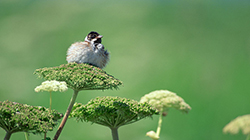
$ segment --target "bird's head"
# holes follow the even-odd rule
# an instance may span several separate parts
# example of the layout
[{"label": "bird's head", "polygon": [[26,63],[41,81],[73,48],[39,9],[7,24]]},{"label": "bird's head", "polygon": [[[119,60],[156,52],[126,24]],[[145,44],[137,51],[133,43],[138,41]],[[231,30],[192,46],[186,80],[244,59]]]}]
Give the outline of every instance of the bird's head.
[{"label": "bird's head", "polygon": [[98,33],[94,31],[92,31],[86,36],[85,41],[86,41],[94,43],[101,43],[101,39],[103,36]]}]

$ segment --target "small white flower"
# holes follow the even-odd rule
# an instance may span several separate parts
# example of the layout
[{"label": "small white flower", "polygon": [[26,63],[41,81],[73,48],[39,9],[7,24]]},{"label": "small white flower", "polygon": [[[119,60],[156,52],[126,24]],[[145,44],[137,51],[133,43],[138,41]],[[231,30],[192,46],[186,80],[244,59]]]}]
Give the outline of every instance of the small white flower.
[{"label": "small white flower", "polygon": [[154,140],[158,140],[159,139],[159,135],[158,137],[157,135],[154,131],[150,131],[146,133],[146,136],[148,136]]},{"label": "small white flower", "polygon": [[67,90],[68,88],[66,82],[62,81],[64,82],[55,81],[57,80],[53,80],[51,81],[47,81],[43,82],[39,87],[38,85],[35,89],[35,92],[48,91],[48,92],[57,91],[63,92]]}]

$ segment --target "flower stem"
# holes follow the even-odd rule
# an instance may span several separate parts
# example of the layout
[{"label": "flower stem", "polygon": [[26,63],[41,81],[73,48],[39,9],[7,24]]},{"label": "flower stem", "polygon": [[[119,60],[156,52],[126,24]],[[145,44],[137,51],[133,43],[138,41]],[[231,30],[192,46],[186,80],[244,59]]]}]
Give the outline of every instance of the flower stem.
[{"label": "flower stem", "polygon": [[46,140],[47,134],[46,136],[46,131],[44,134],[44,140]]},{"label": "flower stem", "polygon": [[250,134],[248,134],[246,140],[250,140]]},{"label": "flower stem", "polygon": [[24,132],[25,136],[25,139],[28,140],[29,140],[29,136],[28,132]]},{"label": "flower stem", "polygon": [[7,131],[4,139],[5,140],[9,140],[11,136],[12,133],[8,132]]},{"label": "flower stem", "polygon": [[159,137],[161,129],[162,119],[163,114],[161,113],[163,113],[163,109],[161,109],[159,113],[160,113],[158,124],[156,135]]},{"label": "flower stem", "polygon": [[74,104],[79,91],[75,90],[74,89],[74,93],[72,97],[69,105],[67,110],[61,123],[55,135],[53,140],[57,140],[66,122],[71,111]]},{"label": "flower stem", "polygon": [[118,128],[110,128],[112,132],[112,136],[113,140],[119,140],[118,133]]},{"label": "flower stem", "polygon": [[50,90],[50,102],[49,113],[51,113],[52,103],[52,94]]},{"label": "flower stem", "polygon": [[[52,105],[52,92],[50,90],[50,101],[49,114],[51,113]],[[47,136],[45,131],[44,136],[44,140],[46,140]]]}]

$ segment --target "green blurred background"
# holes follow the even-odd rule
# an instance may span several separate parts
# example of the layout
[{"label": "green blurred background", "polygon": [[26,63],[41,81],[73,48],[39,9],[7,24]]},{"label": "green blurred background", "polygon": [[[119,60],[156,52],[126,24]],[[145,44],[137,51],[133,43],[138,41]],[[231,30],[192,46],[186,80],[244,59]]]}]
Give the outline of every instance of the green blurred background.
[{"label": "green blurred background", "polygon": [[[67,49],[73,42],[83,40],[89,31],[95,30],[103,35],[103,44],[111,53],[111,59],[105,71],[124,82],[124,86],[118,90],[96,91],[80,91],[76,102],[86,103],[97,96],[117,96],[140,100],[140,97],[154,90],[165,89],[175,92],[184,99],[192,108],[189,114],[183,114],[172,109],[164,119],[161,134],[161,140],[244,140],[245,136],[241,134],[235,135],[223,134],[222,130],[225,125],[238,116],[250,113],[250,85],[250,2],[245,0],[233,0],[229,1],[223,0],[215,1],[196,0],[186,1],[182,0],[178,1],[149,0],[145,1],[133,0],[120,1],[108,0],[103,1],[99,0],[86,1],[76,0],[67,1],[31,0],[0,0],[0,101],[9,100],[34,105],[49,106],[49,93],[35,93],[33,89],[44,81],[32,73],[38,68],[57,66],[67,63],[65,59]],[[111,140],[111,134],[109,128],[89,123],[78,123],[73,119],[69,119],[61,135],[59,140]],[[120,140],[151,140],[144,135],[151,130],[156,130],[158,120],[158,116],[154,116],[153,119],[148,118],[133,124],[119,128]],[[53,108],[64,114],[73,92],[71,89],[64,93],[53,93]],[[12,135],[11,140],[24,140],[24,133],[17,133]],[[31,140],[42,140],[42,135],[31,135]],[[4,130],[0,129],[0,140],[5,136]],[[57,127],[53,132],[49,132],[48,136],[54,137]]]}]

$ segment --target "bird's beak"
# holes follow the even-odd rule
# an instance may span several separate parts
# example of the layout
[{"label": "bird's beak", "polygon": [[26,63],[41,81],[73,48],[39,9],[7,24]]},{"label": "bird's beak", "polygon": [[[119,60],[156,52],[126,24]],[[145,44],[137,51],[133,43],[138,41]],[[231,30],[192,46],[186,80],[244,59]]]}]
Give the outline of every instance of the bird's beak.
[{"label": "bird's beak", "polygon": [[104,36],[100,35],[95,38],[102,38]]}]

